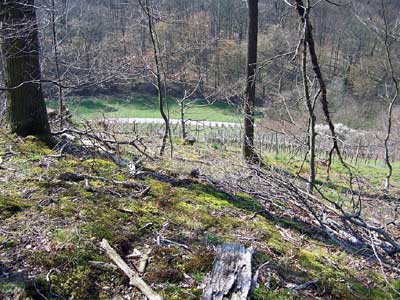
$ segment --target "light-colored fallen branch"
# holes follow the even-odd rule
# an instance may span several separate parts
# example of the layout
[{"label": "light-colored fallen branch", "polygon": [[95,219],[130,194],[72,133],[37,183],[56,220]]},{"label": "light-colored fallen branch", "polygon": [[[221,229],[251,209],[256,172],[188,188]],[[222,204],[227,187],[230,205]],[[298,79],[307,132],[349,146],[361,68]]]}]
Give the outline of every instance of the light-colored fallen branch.
[{"label": "light-colored fallen branch", "polygon": [[179,243],[175,241],[167,239],[161,236],[158,236],[157,239],[157,244],[160,245],[163,243],[165,244],[169,244],[180,247],[190,252],[192,252],[192,251],[189,246],[185,245],[186,244]]},{"label": "light-colored fallen branch", "polygon": [[135,271],[133,271],[110,245],[107,240],[103,239],[100,245],[102,249],[106,251],[106,253],[109,257],[118,267],[130,280],[129,284],[135,287],[141,291],[149,300],[162,300],[163,298],[157,293],[140,277],[138,275]]},{"label": "light-colored fallen branch", "polygon": [[312,286],[316,285],[318,282],[318,280],[312,280],[314,281],[310,281],[303,284],[294,286],[289,288],[289,289],[298,291],[305,290],[306,290]]},{"label": "light-colored fallen branch", "polygon": [[145,251],[139,261],[137,271],[141,274],[145,273],[150,256],[152,249],[147,249],[147,251]]},{"label": "light-colored fallen branch", "polygon": [[271,262],[269,261],[266,262],[258,266],[254,273],[253,277],[252,277],[251,294],[253,290],[254,291],[255,288],[258,288],[258,282],[259,274],[262,268],[263,268],[269,264]]},{"label": "light-colored fallen branch", "polygon": [[132,210],[124,208],[117,208],[118,211],[125,213],[131,214],[135,214],[136,213]]},{"label": "light-colored fallen branch", "polygon": [[151,227],[154,225],[152,222],[148,222],[150,223],[147,223],[138,230],[141,231],[142,231]]},{"label": "light-colored fallen branch", "polygon": [[134,265],[136,270],[141,274],[143,274],[145,273],[149,258],[152,251],[152,249],[148,249],[148,247],[145,252],[141,252],[141,251],[135,248],[132,254],[128,255],[127,258],[130,258],[138,260],[138,262]]}]

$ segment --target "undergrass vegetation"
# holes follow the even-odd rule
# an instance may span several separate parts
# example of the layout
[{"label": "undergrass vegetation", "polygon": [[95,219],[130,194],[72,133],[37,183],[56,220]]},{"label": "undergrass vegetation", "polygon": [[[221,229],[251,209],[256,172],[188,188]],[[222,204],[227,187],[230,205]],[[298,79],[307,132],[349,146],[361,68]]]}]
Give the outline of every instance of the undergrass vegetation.
[{"label": "undergrass vegetation", "polygon": [[[262,273],[260,286],[255,290],[254,299],[274,299],[279,300],[310,299],[307,291],[294,291],[289,287],[313,280],[317,283],[310,289],[321,299],[353,300],[399,299],[385,284],[381,275],[365,267],[359,268],[355,263],[359,258],[355,254],[347,253],[328,242],[324,243],[304,234],[294,226],[283,227],[281,223],[254,214],[262,208],[261,204],[248,194],[227,192],[206,181],[183,176],[186,171],[179,168],[177,161],[166,160],[157,163],[159,169],[149,162],[150,175],[132,179],[128,171],[105,159],[79,158],[68,155],[61,157],[52,157],[53,152],[48,150],[34,139],[28,138],[12,146],[19,151],[3,161],[6,171],[0,170],[2,178],[7,176],[8,182],[0,182],[0,188],[7,196],[0,196],[1,229],[0,250],[4,254],[0,259],[0,267],[11,273],[16,280],[0,280],[0,296],[4,299],[34,299],[38,291],[48,299],[57,299],[55,295],[67,299],[108,299],[119,296],[139,297],[138,292],[128,288],[128,281],[119,271],[97,268],[91,262],[109,262],[105,254],[99,250],[100,239],[106,238],[124,259],[135,249],[152,248],[151,259],[143,278],[152,285],[168,300],[201,299],[201,283],[211,270],[215,254],[215,246],[227,242],[241,243],[255,248],[255,265],[269,261],[268,272]],[[151,187],[150,192],[138,198],[129,188],[91,179],[92,190],[86,190],[84,182],[72,182],[60,180],[59,175],[66,172],[89,173],[110,179],[131,180]],[[200,160],[203,156],[200,150],[188,146],[180,145],[176,153]],[[297,171],[296,166],[285,157],[268,156],[268,161],[281,167],[288,166],[290,171]],[[35,274],[34,279],[36,290],[31,288],[28,274]],[[8,150],[7,142],[1,141],[0,152]],[[227,150],[224,157],[231,160],[235,153]],[[338,178],[341,171],[340,167],[334,166]],[[138,263],[134,260],[126,260],[130,264]],[[268,276],[269,288],[264,287]],[[337,178],[336,186],[342,184]],[[23,164],[23,170],[16,168]]]},{"label": "undergrass vegetation", "polygon": [[[325,159],[318,159],[316,166],[317,179],[316,184],[331,195],[344,193],[347,191],[349,184],[348,170],[342,165],[338,159],[334,160],[331,166],[329,181],[327,175],[327,163]],[[351,161],[346,161],[350,166],[354,176],[368,180],[368,185],[363,185],[364,191],[371,192],[383,189],[385,177],[388,171],[386,166],[383,161],[359,159],[356,165]],[[264,153],[266,163],[294,174],[299,174],[304,178],[308,178],[309,166],[309,161],[305,160],[303,165],[303,157],[295,156],[285,152],[280,152],[279,154],[273,153]],[[400,162],[392,162],[393,171],[392,180],[392,184],[394,192],[400,189]]]}]

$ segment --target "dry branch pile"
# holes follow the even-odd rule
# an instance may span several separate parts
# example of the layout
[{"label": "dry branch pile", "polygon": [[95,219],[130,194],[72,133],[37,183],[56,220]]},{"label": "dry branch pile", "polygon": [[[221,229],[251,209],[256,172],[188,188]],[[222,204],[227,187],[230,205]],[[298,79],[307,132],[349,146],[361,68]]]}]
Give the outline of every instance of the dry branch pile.
[{"label": "dry branch pile", "polygon": [[399,260],[400,244],[396,237],[396,232],[400,229],[395,220],[385,226],[378,225],[363,216],[361,208],[362,204],[360,198],[354,206],[360,206],[358,211],[352,209],[349,200],[353,205],[354,200],[343,199],[342,202],[330,200],[318,189],[319,197],[310,194],[302,189],[300,184],[296,183],[296,178],[283,174],[276,170],[264,168],[243,167],[239,174],[229,175],[221,184],[231,190],[239,190],[247,193],[259,200],[264,209],[255,213],[277,221],[291,220],[297,223],[305,233],[315,236],[322,236],[327,237],[344,248],[353,251],[358,251],[377,256],[378,260],[383,260],[387,263],[394,263]]}]

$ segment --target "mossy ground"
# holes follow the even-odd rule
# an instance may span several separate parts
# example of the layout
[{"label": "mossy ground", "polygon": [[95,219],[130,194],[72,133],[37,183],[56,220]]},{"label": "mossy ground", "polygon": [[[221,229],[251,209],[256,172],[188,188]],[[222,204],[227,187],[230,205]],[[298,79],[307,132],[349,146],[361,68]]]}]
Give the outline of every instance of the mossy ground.
[{"label": "mossy ground", "polygon": [[[129,288],[127,279],[117,271],[98,269],[90,261],[109,261],[99,249],[99,241],[104,238],[124,257],[135,249],[152,248],[151,259],[143,278],[167,299],[201,299],[201,283],[212,266],[215,246],[225,242],[241,243],[255,248],[255,265],[269,261],[268,266],[260,272],[259,285],[254,294],[254,299],[336,299],[340,300],[361,299],[367,300],[400,299],[394,292],[387,287],[374,262],[344,251],[329,243],[314,240],[295,228],[282,226],[254,213],[260,209],[260,204],[248,195],[243,193],[231,194],[216,187],[204,180],[194,179],[187,175],[190,165],[178,159],[153,162],[148,162],[148,167],[161,176],[144,176],[140,179],[131,179],[128,171],[105,159],[81,158],[70,156],[58,157],[34,139],[28,138],[15,143],[13,137],[0,140],[0,152],[2,156],[0,188],[0,271],[8,276],[0,275],[0,299],[41,299],[40,293],[48,299],[114,299],[118,296],[138,297],[138,292]],[[92,174],[119,180],[133,180],[151,186],[151,192],[143,197],[136,197],[129,189],[101,181],[91,180],[92,191],[85,190],[83,182],[74,183],[59,180],[57,176],[66,172]],[[176,156],[200,160],[204,157],[200,150],[195,150],[189,146],[183,146],[176,150]],[[293,291],[291,287],[315,279],[316,285],[305,291]],[[228,151],[221,155],[231,163],[236,154]],[[163,238],[176,243],[163,243]]]}]

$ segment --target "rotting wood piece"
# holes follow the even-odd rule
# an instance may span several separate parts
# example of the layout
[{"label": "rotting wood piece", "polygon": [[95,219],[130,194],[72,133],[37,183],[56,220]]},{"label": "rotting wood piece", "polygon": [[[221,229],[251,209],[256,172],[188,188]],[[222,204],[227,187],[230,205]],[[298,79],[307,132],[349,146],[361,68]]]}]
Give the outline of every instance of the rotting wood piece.
[{"label": "rotting wood piece", "polygon": [[251,291],[252,281],[252,269],[251,269],[253,250],[252,248],[246,248],[242,245],[227,244],[219,246],[217,250],[217,256],[211,274],[206,280],[206,286],[203,293],[202,300],[247,300]]}]

